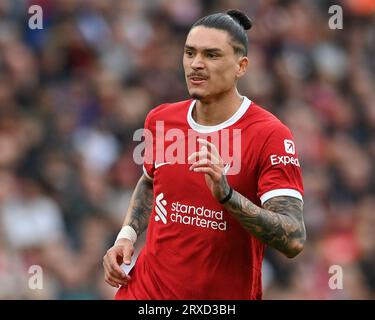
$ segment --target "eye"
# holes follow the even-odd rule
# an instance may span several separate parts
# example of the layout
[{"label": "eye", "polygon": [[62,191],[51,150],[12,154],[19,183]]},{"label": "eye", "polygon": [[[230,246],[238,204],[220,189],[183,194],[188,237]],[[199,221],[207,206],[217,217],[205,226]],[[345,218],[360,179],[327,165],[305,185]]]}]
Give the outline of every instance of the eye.
[{"label": "eye", "polygon": [[188,57],[192,57],[193,55],[192,51],[190,50],[185,50],[185,53]]},{"label": "eye", "polygon": [[217,56],[219,55],[212,53],[207,53],[207,55],[206,56],[211,59],[219,57]]}]

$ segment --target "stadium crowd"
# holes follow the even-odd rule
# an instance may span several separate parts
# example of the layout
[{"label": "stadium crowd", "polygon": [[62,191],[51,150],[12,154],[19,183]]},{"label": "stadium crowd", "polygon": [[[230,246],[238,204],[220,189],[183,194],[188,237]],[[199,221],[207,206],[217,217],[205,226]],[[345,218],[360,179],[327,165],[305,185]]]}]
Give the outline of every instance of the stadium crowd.
[{"label": "stadium crowd", "polygon": [[[41,0],[37,1],[1,0],[0,5],[0,299],[112,299],[115,291],[103,281],[102,257],[114,241],[119,230],[133,189],[143,169],[133,161],[133,133],[142,126],[147,112],[158,104],[188,99],[182,67],[183,45],[191,24],[203,15],[235,8],[245,11],[253,20],[254,26],[249,33],[249,71],[240,83],[240,92],[281,118],[292,129],[299,152],[305,185],[304,211],[307,233],[306,249],[296,258],[289,261],[274,250],[267,250],[263,268],[264,299],[375,299],[375,2],[367,0],[306,1],[302,0],[205,0]],[[43,8],[43,30],[30,30],[28,8],[35,3]],[[331,5],[342,5],[344,16],[343,29],[330,29],[328,22],[331,16],[328,10]],[[43,272],[43,290],[30,290],[29,283],[32,265],[41,265]],[[343,289],[331,289],[332,265],[343,270]]]}]

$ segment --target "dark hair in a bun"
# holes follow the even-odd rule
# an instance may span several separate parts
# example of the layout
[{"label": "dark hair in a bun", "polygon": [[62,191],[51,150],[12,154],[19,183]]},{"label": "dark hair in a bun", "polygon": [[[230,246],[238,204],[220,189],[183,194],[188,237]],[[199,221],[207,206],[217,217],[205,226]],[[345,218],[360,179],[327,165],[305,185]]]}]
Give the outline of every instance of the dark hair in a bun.
[{"label": "dark hair in a bun", "polygon": [[230,9],[232,10],[228,10],[226,13],[239,23],[245,30],[247,30],[251,29],[252,25],[252,21],[250,19],[246,14],[241,11],[234,9]]},{"label": "dark hair in a bun", "polygon": [[247,56],[248,50],[248,39],[246,31],[252,27],[252,22],[246,14],[238,10],[232,9],[224,13],[217,13],[209,15],[199,19],[192,27],[203,26],[209,28],[214,28],[222,30],[227,31],[231,37],[232,41],[232,46],[235,52],[244,56]]}]

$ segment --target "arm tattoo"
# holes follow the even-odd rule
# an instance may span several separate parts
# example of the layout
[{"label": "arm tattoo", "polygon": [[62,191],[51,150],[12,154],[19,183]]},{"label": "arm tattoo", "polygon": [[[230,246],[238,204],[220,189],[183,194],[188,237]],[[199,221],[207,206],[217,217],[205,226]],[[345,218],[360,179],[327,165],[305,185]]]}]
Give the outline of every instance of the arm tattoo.
[{"label": "arm tattoo", "polygon": [[264,208],[260,208],[238,192],[234,191],[230,200],[225,204],[225,208],[230,211],[246,230],[250,231],[253,235],[264,243],[280,251],[289,257],[293,257],[301,251],[306,237],[303,219],[303,205],[302,201],[296,198],[287,196],[278,196],[270,199],[263,204]]},{"label": "arm tattoo", "polygon": [[130,202],[124,225],[130,225],[136,232],[138,236],[147,228],[152,209],[153,203],[153,182],[148,179],[143,175],[138,182],[131,199]]}]

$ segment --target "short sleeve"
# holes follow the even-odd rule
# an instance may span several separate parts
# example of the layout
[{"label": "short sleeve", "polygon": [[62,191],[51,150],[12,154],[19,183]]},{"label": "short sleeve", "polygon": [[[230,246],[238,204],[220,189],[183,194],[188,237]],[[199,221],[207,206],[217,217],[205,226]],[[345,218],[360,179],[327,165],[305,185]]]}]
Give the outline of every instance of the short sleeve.
[{"label": "short sleeve", "polygon": [[277,196],[289,196],[297,198],[303,201],[303,185],[301,169],[295,144],[291,131],[285,125],[276,120],[269,128],[266,139],[260,152],[259,161],[258,192],[257,194],[261,201],[262,206],[268,200]]},{"label": "short sleeve", "polygon": [[151,115],[152,111],[150,111],[147,116],[145,120],[144,126],[144,130],[143,134],[145,139],[144,141],[145,145],[145,149],[143,161],[143,171],[144,173],[149,179],[153,179],[154,173],[154,160],[153,162],[154,156],[154,133],[152,129],[151,122]]}]

